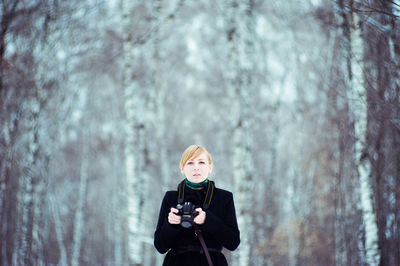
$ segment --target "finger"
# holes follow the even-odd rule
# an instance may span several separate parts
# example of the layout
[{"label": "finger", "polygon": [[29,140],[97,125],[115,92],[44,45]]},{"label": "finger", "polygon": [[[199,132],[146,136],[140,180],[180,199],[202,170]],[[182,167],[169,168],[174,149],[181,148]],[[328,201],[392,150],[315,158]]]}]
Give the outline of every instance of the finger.
[{"label": "finger", "polygon": [[177,215],[173,212],[173,210],[171,210],[171,211],[168,215],[168,220],[169,220],[173,221],[171,220],[178,221],[180,224],[181,218],[181,216]]},{"label": "finger", "polygon": [[171,207],[171,212],[174,213],[178,213],[179,211],[175,208]]},{"label": "finger", "polygon": [[168,218],[168,222],[171,224],[180,224],[180,216],[170,215]]},{"label": "finger", "polygon": [[171,211],[168,215],[168,217],[174,218],[177,219],[179,217],[181,217],[177,215]]},{"label": "finger", "polygon": [[180,216],[178,216],[172,213],[171,212],[169,216],[171,219],[178,220],[182,217]]},{"label": "finger", "polygon": [[178,222],[176,220],[170,219],[167,221],[171,224],[178,224]]},{"label": "finger", "polygon": [[203,224],[205,221],[205,217],[203,216],[197,216],[193,221],[197,224]]}]

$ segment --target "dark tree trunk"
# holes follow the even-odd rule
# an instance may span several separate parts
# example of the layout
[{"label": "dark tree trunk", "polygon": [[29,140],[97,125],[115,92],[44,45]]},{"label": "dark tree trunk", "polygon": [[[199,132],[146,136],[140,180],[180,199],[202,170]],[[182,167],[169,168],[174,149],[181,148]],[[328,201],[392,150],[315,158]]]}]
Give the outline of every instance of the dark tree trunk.
[{"label": "dark tree trunk", "polygon": [[396,58],[391,57],[391,52],[390,41],[391,35],[390,31],[385,31],[386,27],[391,27],[391,19],[392,9],[390,1],[380,1],[376,0],[371,3],[371,9],[378,11],[365,19],[364,54],[364,62],[365,68],[364,77],[367,94],[368,113],[367,138],[367,155],[372,165],[371,174],[374,196],[374,207],[377,215],[378,235],[378,242],[381,253],[380,261],[380,265],[395,265],[395,257],[398,257],[395,250],[398,240],[398,229],[390,225],[392,217],[399,211],[392,207],[391,199],[395,194],[394,190],[389,189],[393,184],[393,180],[398,179],[398,172],[396,169],[396,158],[399,154],[398,147],[392,136],[393,112],[391,109],[394,105],[393,91],[395,82],[398,78],[394,73],[392,68],[396,69]]}]

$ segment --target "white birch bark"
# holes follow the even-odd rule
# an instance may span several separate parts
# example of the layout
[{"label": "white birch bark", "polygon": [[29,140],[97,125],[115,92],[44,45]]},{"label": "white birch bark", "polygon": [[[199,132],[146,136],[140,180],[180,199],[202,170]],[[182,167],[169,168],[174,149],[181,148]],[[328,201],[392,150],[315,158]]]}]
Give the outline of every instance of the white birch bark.
[{"label": "white birch bark", "polygon": [[[10,121],[4,124],[3,129],[1,133],[4,140],[5,146],[4,144],[5,149],[1,153],[2,159],[0,163],[1,167],[0,170],[0,210],[2,210],[0,213],[0,225],[1,223],[0,234],[1,247],[0,254],[0,264],[5,265],[10,264],[7,260],[7,236],[6,238],[7,231],[8,215],[6,211],[8,204],[6,201],[8,187],[7,186],[10,181],[10,171],[12,167],[12,155],[13,151],[12,147],[15,145],[16,133],[18,127],[19,121],[16,114],[14,112],[10,114]],[[14,94],[9,89],[5,94],[4,102],[11,101]],[[3,107],[1,111],[5,114],[7,113],[6,108],[7,104],[2,104]]]},{"label": "white birch bark", "polygon": [[[83,134],[82,152],[82,156],[80,172],[80,181],[78,189],[78,199],[77,204],[74,221],[72,254],[71,257],[71,265],[75,266],[79,265],[81,250],[83,234],[85,224],[84,219],[84,206],[86,201],[87,185],[88,176],[89,156],[89,149],[87,141],[89,136]],[[86,128],[82,130],[87,130]]]},{"label": "white birch bark", "polygon": [[25,156],[25,168],[22,175],[19,180],[19,184],[18,197],[16,230],[14,243],[15,247],[13,254],[13,264],[18,265],[29,264],[33,263],[32,258],[32,245],[38,245],[36,238],[32,239],[32,229],[36,221],[34,215],[34,197],[37,175],[37,171],[35,168],[38,150],[39,149],[38,136],[38,119],[40,108],[40,104],[35,93],[26,104],[29,106],[30,116],[29,127],[27,143],[27,152]]},{"label": "white birch bark", "polygon": [[[114,214],[111,221],[112,227],[112,233],[113,235],[109,237],[114,240],[113,247],[113,256],[115,265],[123,265],[123,236],[122,231],[123,233],[122,226],[122,211],[121,196],[120,189],[119,189],[113,193],[112,199],[113,212]],[[114,170],[115,175],[113,176],[120,178],[120,171]],[[114,159],[114,164],[113,168],[117,167],[117,164]],[[116,187],[121,189],[121,183]],[[118,156],[114,150],[114,156],[117,156]],[[119,158],[115,157],[113,158]]]},{"label": "white birch bark", "polygon": [[[230,106],[232,116],[231,125],[232,129],[239,118],[238,111],[239,113],[239,102],[236,98],[235,91],[237,85],[235,81],[238,72],[237,68],[238,64],[238,38],[237,34],[238,21],[237,23],[238,12],[235,0],[228,0],[224,9],[225,21],[226,25],[225,29],[227,37],[227,64],[225,80],[226,80],[228,89],[227,93],[229,101],[225,105]],[[246,244],[243,239],[246,233],[242,230],[246,227],[243,226],[242,213],[240,212],[240,208],[242,199],[240,194],[235,190],[236,216],[237,215],[239,229],[241,232],[241,243],[239,247],[239,250],[243,249],[245,254],[247,250],[245,247]],[[238,180],[235,180],[239,178],[237,169],[237,162],[238,158],[237,153],[239,152],[236,148],[236,144],[234,140],[233,151],[233,168],[235,188],[236,189]],[[240,262],[241,257],[236,250],[232,260],[232,265],[241,265]]]},{"label": "white birch bark", "polygon": [[[148,170],[147,162],[148,158],[144,158],[149,151],[148,148],[149,133],[146,129],[149,121],[143,121],[143,126],[144,128],[137,133],[138,139],[135,143],[137,147],[138,151],[136,158],[138,167],[136,171],[137,180],[135,185],[137,190],[135,193],[138,195],[138,202],[136,203],[138,206],[137,225],[135,235],[135,241],[139,247],[140,253],[136,253],[138,251],[135,251],[136,256],[136,262],[143,265],[148,251],[148,239],[150,235],[149,226],[151,222],[152,213],[150,204],[151,202],[151,195],[149,183],[150,177]],[[153,246],[153,241],[150,241],[151,245]]]},{"label": "white birch bark", "polygon": [[[144,135],[141,138],[144,145],[142,149],[142,164],[140,174],[143,180],[143,199],[141,229],[143,240],[144,249],[143,258],[143,265],[151,265],[152,255],[154,251],[153,241],[154,227],[148,226],[153,224],[154,217],[157,217],[156,209],[152,207],[154,204],[154,197],[149,196],[155,191],[151,187],[150,181],[154,179],[149,172],[151,162],[161,162],[161,169],[160,173],[167,175],[162,177],[163,180],[168,179],[168,173],[162,172],[165,171],[166,157],[160,158],[157,156],[166,156],[164,140],[165,135],[163,105],[164,94],[162,85],[159,78],[159,70],[161,62],[160,53],[160,40],[159,36],[161,27],[160,22],[162,15],[162,7],[161,0],[152,1],[150,8],[152,21],[151,24],[151,39],[147,42],[146,55],[150,67],[151,81],[150,86],[146,91],[148,94],[146,106],[144,113],[146,114],[145,127],[143,131]],[[157,141],[150,141],[153,139]]]},{"label": "white birch bark", "polygon": [[[1,151],[1,155],[3,159],[1,160],[0,165],[0,210],[3,210],[3,205],[5,201],[5,195],[7,183],[6,173],[7,175],[7,169],[10,169],[11,165],[11,149],[6,149],[5,151]],[[9,126],[7,122],[1,133],[5,135],[5,147],[10,147],[9,142],[9,137],[7,137],[9,134]],[[2,212],[0,212],[0,221],[2,221],[2,218],[6,215]],[[3,250],[5,249],[3,242],[4,241],[2,238],[2,249],[0,254],[3,254]],[[0,236],[3,232],[3,229],[0,229]]]},{"label": "white birch bark", "polygon": [[126,182],[126,192],[127,208],[128,234],[127,238],[128,243],[127,252],[129,258],[129,262],[135,264],[141,264],[143,255],[142,248],[142,244],[140,240],[140,197],[141,191],[139,186],[141,186],[141,181],[139,177],[136,173],[138,161],[138,155],[140,152],[135,142],[136,132],[141,126],[139,122],[139,103],[141,100],[138,91],[138,86],[134,80],[133,63],[135,59],[139,54],[139,48],[134,45],[131,21],[131,14],[135,3],[129,0],[122,1],[122,20],[124,27],[123,32],[124,72],[125,102],[126,124],[125,164]]},{"label": "white birch bark", "polygon": [[[44,219],[42,213],[46,196],[46,191],[47,175],[49,160],[49,149],[51,148],[41,145],[40,148],[41,155],[39,159],[39,145],[42,143],[41,138],[43,134],[39,134],[44,131],[40,131],[37,127],[36,133],[37,151],[37,158],[35,166],[36,172],[36,180],[33,189],[33,207],[32,238],[33,242],[31,254],[35,257],[34,262],[37,265],[44,265],[44,247],[42,239],[43,239],[44,231]],[[37,90],[36,90],[37,94],[35,96],[38,102],[40,112],[41,104],[45,103],[48,96],[46,90],[44,87],[44,83],[47,79],[48,74],[50,77],[50,72],[46,68],[44,61],[48,60],[47,55],[49,51],[47,44],[39,43],[36,48],[34,53],[40,55],[44,52],[44,56],[37,56],[37,71],[35,77]],[[39,123],[39,111],[36,116],[37,123]],[[50,144],[48,139],[46,139],[46,143]]]},{"label": "white birch bark", "polygon": [[253,50],[251,37],[254,32],[254,23],[252,15],[252,1],[228,1],[226,9],[226,19],[228,26],[228,40],[229,49],[228,53],[229,67],[227,75],[230,89],[229,94],[232,103],[233,125],[233,171],[235,186],[235,197],[237,209],[237,216],[239,228],[241,232],[241,243],[238,250],[234,254],[233,261],[234,265],[249,265],[251,253],[251,241],[254,235],[252,215],[248,207],[248,203],[252,201],[254,177],[252,155],[253,146],[252,139],[252,127],[253,120],[251,116],[251,98],[253,94],[253,81],[251,76],[253,60],[252,54]]},{"label": "white birch bark", "polygon": [[[331,71],[332,79],[343,79],[343,85],[337,87],[339,94],[346,93],[348,97],[346,98],[336,96],[335,102],[337,109],[337,114],[342,121],[339,126],[339,157],[338,172],[335,185],[335,218],[334,225],[335,247],[335,264],[340,265],[359,264],[365,257],[361,252],[360,240],[365,231],[362,228],[362,212],[359,207],[361,198],[360,193],[360,181],[357,173],[356,151],[355,147],[356,143],[354,128],[356,118],[353,110],[354,104],[354,100],[358,97],[354,93],[355,86],[362,86],[362,84],[355,85],[357,82],[361,84],[362,76],[354,76],[352,72],[357,71],[361,72],[360,66],[361,62],[361,56],[354,53],[352,45],[353,37],[355,32],[352,30],[358,27],[352,27],[352,9],[346,7],[352,4],[352,1],[342,0],[336,2],[335,11],[339,27],[334,38],[334,45],[331,49],[333,53],[331,58],[332,66],[329,67],[338,71]],[[354,78],[361,80],[355,81]]]},{"label": "white birch bark", "polygon": [[[114,144],[112,145],[113,161],[112,167],[113,169],[113,175],[118,180],[116,185],[114,186],[114,190],[111,201],[113,208],[113,217],[111,217],[111,234],[110,239],[113,239],[113,265],[128,265],[129,261],[125,239],[126,227],[124,218],[127,212],[127,207],[126,200],[130,197],[127,193],[127,177],[125,174],[125,158],[124,160],[125,151],[120,151],[121,143],[124,143],[125,132],[122,136],[118,133],[112,136],[115,138]],[[118,106],[125,101],[124,100],[120,101],[113,98],[114,103],[112,107],[114,111],[113,117],[115,124],[116,132],[124,132],[124,122],[123,115],[119,112],[123,111]]]},{"label": "white birch bark", "polygon": [[[32,248],[31,253],[32,251],[33,260],[36,265],[44,265],[44,261],[43,254],[44,248],[42,240],[43,238],[42,233],[44,229],[40,227],[43,225],[43,219],[42,210],[44,206],[45,188],[44,175],[41,175],[41,173],[44,173],[43,169],[38,169],[36,176],[37,179],[33,188],[33,207],[32,205],[33,210],[32,217],[33,215],[32,228]],[[40,167],[38,164],[36,167]]]},{"label": "white birch bark", "polygon": [[361,35],[361,31],[358,26],[359,18],[357,14],[353,14],[355,28],[352,32],[352,36],[351,49],[353,54],[351,66],[352,75],[352,89],[348,91],[348,96],[350,104],[349,107],[355,126],[355,134],[356,138],[355,149],[355,160],[358,164],[357,168],[360,181],[360,185],[361,205],[365,227],[365,247],[366,263],[370,265],[379,265],[380,253],[378,247],[378,230],[376,216],[373,210],[372,195],[372,190],[370,182],[370,164],[367,158],[362,158],[363,151],[366,149],[367,119],[367,101],[366,92],[363,83],[362,58],[363,44]]},{"label": "white birch bark", "polygon": [[0,234],[1,238],[0,263],[3,265],[9,264],[7,262],[7,249],[6,251],[7,243],[6,239],[7,225],[7,219],[5,204],[4,205],[6,194],[7,184],[6,175],[7,169],[10,169],[11,165],[11,153],[9,150],[4,157],[2,164],[1,162],[0,176],[1,180],[0,181],[0,210],[2,210],[0,214]]},{"label": "white birch bark", "polygon": [[[84,207],[86,202],[87,186],[88,178],[89,160],[90,140],[90,124],[86,123],[86,127],[82,129],[81,138],[81,143],[82,152],[81,150],[80,178],[79,184],[76,190],[77,194],[77,199],[75,211],[74,215],[73,230],[72,246],[71,251],[71,258],[70,265],[75,266],[80,265],[81,250],[85,224],[85,220],[84,213],[85,211]],[[84,109],[89,107],[89,100],[88,99],[89,95],[89,91],[87,88],[82,94],[83,99],[84,103],[82,112],[84,113],[83,118],[84,122],[88,122],[88,117]]]},{"label": "white birch bark", "polygon": [[157,148],[159,157],[158,160],[160,163],[160,171],[163,191],[167,190],[170,184],[170,170],[168,161],[168,157],[166,145],[168,134],[166,124],[166,114],[165,101],[167,92],[165,84],[161,81],[166,79],[163,69],[167,63],[162,59],[164,59],[160,53],[160,49],[162,49],[159,36],[159,32],[161,29],[161,18],[166,19],[163,14],[160,0],[158,0],[153,2],[153,20],[154,36],[152,41],[153,45],[152,49],[153,53],[152,59],[153,81],[152,88],[155,92],[155,117],[154,122],[156,129]]},{"label": "white birch bark", "polygon": [[[111,202],[112,210],[113,214],[109,221],[111,229],[110,230],[110,237],[113,241],[113,265],[122,265],[129,264],[124,260],[123,243],[123,214],[125,210],[123,206],[127,206],[123,202],[124,198],[126,198],[126,194],[120,193],[124,191],[125,183],[124,172],[121,168],[123,161],[119,152],[119,139],[115,139],[112,145],[112,172],[117,181],[114,187],[111,197]],[[121,125],[121,115],[114,110],[119,110],[117,101],[113,99],[113,104],[112,108],[114,111],[113,118],[117,132],[123,132]],[[117,134],[112,137],[117,138]]]},{"label": "white birch bark", "polygon": [[55,225],[54,225],[56,233],[56,237],[58,245],[60,252],[60,260],[58,264],[56,265],[64,266],[68,265],[67,249],[66,248],[63,233],[63,227],[58,207],[59,205],[55,196],[55,195],[49,193],[48,192],[47,197],[49,203],[51,214],[54,220]]}]

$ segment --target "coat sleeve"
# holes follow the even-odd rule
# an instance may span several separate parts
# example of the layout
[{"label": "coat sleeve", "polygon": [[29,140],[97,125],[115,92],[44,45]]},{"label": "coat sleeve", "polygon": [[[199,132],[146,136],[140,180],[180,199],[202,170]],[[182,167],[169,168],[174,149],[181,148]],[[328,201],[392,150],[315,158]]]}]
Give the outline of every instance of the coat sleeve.
[{"label": "coat sleeve", "polygon": [[223,219],[214,214],[208,210],[206,212],[206,219],[205,223],[201,227],[202,231],[207,232],[213,235],[218,242],[222,244],[222,246],[232,251],[238,247],[240,243],[240,232],[238,228],[235,209],[232,193],[229,192],[225,206],[226,214]]},{"label": "coat sleeve", "polygon": [[163,254],[169,250],[172,246],[179,231],[174,225],[169,224],[168,219],[167,221],[167,216],[170,210],[170,207],[168,203],[168,192],[167,192],[162,202],[158,219],[156,230],[154,234],[154,246],[159,252]]}]

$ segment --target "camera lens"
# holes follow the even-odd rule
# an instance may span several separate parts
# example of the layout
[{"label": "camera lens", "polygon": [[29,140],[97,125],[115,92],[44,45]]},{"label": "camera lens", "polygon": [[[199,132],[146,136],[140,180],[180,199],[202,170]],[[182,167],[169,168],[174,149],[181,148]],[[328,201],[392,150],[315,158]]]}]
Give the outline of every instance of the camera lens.
[{"label": "camera lens", "polygon": [[193,224],[189,221],[182,221],[181,224],[182,227],[186,228],[190,228],[192,225]]}]

